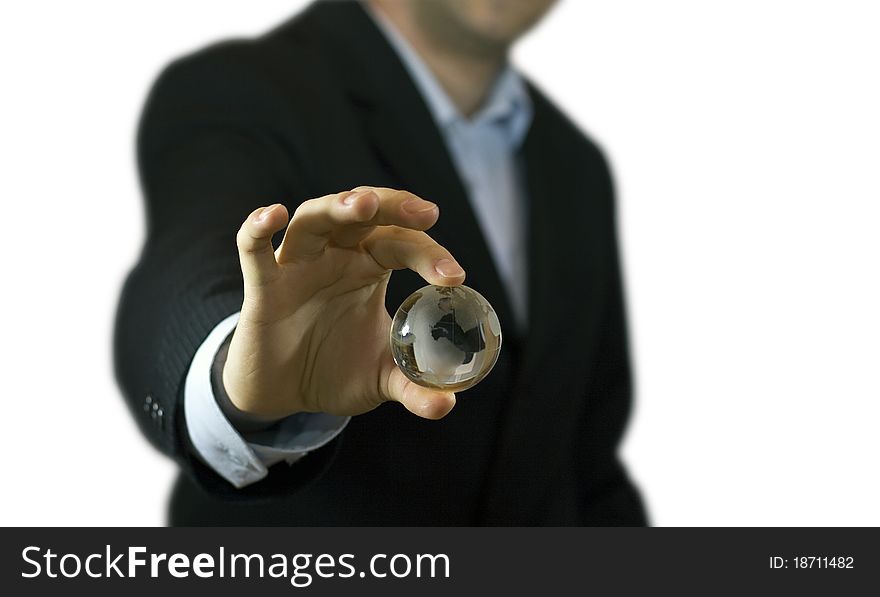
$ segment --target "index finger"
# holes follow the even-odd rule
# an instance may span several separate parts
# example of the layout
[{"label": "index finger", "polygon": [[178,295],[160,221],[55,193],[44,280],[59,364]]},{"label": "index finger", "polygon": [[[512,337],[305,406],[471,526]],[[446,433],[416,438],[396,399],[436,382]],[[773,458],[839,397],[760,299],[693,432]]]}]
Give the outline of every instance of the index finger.
[{"label": "index finger", "polygon": [[302,203],[292,217],[277,255],[278,263],[305,257],[313,257],[323,252],[328,243],[332,242],[340,246],[353,246],[368,236],[376,226],[397,226],[414,230],[427,230],[435,223],[439,215],[439,208],[434,204],[406,191],[380,187],[358,187],[350,191],[328,195]]}]

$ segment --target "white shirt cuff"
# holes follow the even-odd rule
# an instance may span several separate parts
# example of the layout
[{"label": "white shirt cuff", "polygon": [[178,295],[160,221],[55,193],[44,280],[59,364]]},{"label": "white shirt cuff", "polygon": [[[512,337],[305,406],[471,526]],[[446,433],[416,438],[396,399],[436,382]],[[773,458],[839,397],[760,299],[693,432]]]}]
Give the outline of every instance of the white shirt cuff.
[{"label": "white shirt cuff", "polygon": [[235,313],[222,321],[214,328],[196,352],[186,377],[184,392],[184,415],[190,441],[201,460],[238,489],[263,479],[268,473],[268,467],[283,460],[291,464],[335,438],[347,424],[350,418],[322,413],[299,413],[285,418],[267,429],[241,434],[227,418],[217,401],[212,388],[212,368],[218,351],[237,324],[240,313]]}]

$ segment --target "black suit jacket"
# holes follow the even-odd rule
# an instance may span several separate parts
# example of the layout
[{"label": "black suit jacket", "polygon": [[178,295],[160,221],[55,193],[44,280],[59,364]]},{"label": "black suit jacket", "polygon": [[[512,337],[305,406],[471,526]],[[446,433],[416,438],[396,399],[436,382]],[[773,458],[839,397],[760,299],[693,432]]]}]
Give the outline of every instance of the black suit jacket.
[{"label": "black suit jacket", "polygon": [[[147,243],[125,285],[118,314],[115,342],[117,377],[137,420],[152,444],[178,461],[182,470],[171,499],[172,524],[361,525],[641,525],[646,521],[641,501],[615,453],[631,406],[631,384],[615,228],[612,182],[601,152],[533,86],[534,119],[520,152],[529,195],[528,234],[530,311],[528,333],[517,334],[505,292],[459,178],[429,110],[391,47],[357,3],[318,2],[290,21],[258,39],[221,43],[174,62],[161,74],[146,103],[138,138],[138,158],[147,208]],[[421,420],[394,403],[354,418],[338,439],[291,466],[275,464],[266,479],[238,491],[193,456],[182,412],[182,389],[189,362],[206,335],[223,318],[241,308],[242,284],[234,237],[242,221],[255,207],[281,201],[292,211],[300,201],[364,184],[404,188],[439,204],[442,216],[430,234],[456,256],[468,272],[468,281],[497,308],[505,335],[501,356],[492,374],[476,387],[460,394],[456,408],[440,422]],[[393,274],[386,298],[391,313],[422,281],[411,271]]]}]

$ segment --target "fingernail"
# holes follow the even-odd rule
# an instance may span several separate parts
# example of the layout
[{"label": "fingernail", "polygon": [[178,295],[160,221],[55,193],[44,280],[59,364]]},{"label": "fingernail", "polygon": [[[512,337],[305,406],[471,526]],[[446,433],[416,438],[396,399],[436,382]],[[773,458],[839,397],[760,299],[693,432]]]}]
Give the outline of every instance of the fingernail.
[{"label": "fingernail", "polygon": [[349,194],[342,198],[342,203],[345,205],[350,205],[356,201],[359,198],[365,195],[371,191],[365,190],[360,191],[355,191],[349,192]]},{"label": "fingernail", "polygon": [[414,198],[403,203],[402,206],[403,210],[411,214],[415,214],[422,213],[434,210],[437,207],[434,203],[420,199]]},{"label": "fingernail", "polygon": [[261,222],[265,220],[271,212],[281,205],[277,203],[264,208],[263,208],[261,212],[257,215],[255,222]]},{"label": "fingernail", "polygon": [[464,270],[454,261],[449,259],[443,259],[436,262],[435,269],[439,274],[445,277],[459,277],[464,274]]}]

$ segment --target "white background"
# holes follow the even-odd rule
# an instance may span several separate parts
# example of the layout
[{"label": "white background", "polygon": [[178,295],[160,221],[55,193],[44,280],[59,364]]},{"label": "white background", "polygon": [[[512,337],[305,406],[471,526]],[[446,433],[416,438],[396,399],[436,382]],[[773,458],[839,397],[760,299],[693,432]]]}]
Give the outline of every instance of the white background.
[{"label": "white background", "polygon": [[[567,0],[516,51],[517,62],[605,147],[616,169],[637,379],[637,408],[622,451],[658,525],[880,525],[880,401],[880,233],[880,101],[878,4],[869,0],[716,0]],[[162,525],[174,466],[149,448],[126,411],[111,374],[111,321],[123,276],[136,260],[144,228],[133,159],[133,129],[148,86],[166,61],[218,38],[261,33],[301,7],[302,1],[165,0],[146,2],[77,1],[3,3],[0,13],[0,194],[4,211],[3,242],[2,455],[0,525]]]}]

